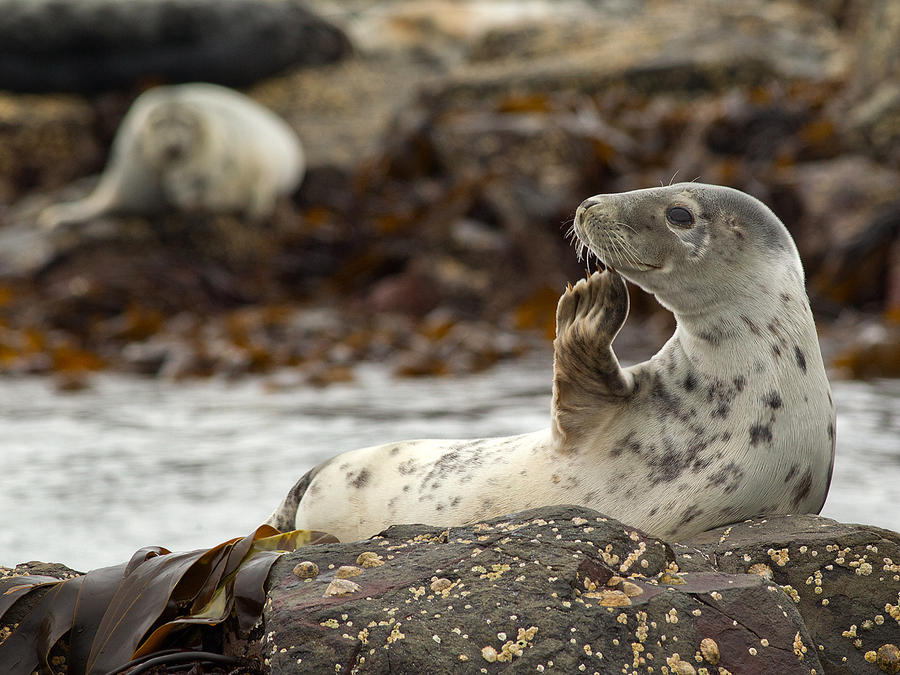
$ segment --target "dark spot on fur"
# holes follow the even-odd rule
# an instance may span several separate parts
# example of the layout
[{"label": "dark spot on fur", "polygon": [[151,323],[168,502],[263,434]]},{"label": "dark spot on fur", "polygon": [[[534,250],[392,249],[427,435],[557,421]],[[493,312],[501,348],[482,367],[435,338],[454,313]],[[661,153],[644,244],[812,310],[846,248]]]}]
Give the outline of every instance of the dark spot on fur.
[{"label": "dark spot on fur", "polygon": [[754,335],[761,336],[761,331],[751,319],[744,315],[741,315],[740,318]]},{"label": "dark spot on fur", "polygon": [[834,423],[829,423],[827,428],[827,432],[829,439],[833,441],[835,437]]},{"label": "dark spot on fur", "polygon": [[611,494],[618,492],[620,488],[624,487],[627,483],[628,476],[624,473],[619,472],[610,477],[607,482],[606,487],[607,491]]},{"label": "dark spot on fur", "polygon": [[803,476],[795,488],[794,495],[793,504],[796,508],[802,501],[806,499],[810,493],[812,486],[812,481],[813,477],[811,468],[807,468],[807,469]]},{"label": "dark spot on fur", "polygon": [[795,345],[794,350],[795,355],[798,366],[805,374],[807,372],[807,368],[805,356],[801,349]]},{"label": "dark spot on fur", "polygon": [[370,476],[370,472],[366,469],[361,469],[354,479],[352,473],[348,474],[348,478],[349,484],[355,488],[360,489],[364,487],[369,482]]},{"label": "dark spot on fur", "polygon": [[792,298],[788,293],[781,293],[780,296],[781,300],[786,304],[790,302],[791,302]]},{"label": "dark spot on fur", "polygon": [[407,484],[402,487],[403,492],[409,492],[410,488],[410,484]]},{"label": "dark spot on fur", "polygon": [[395,445],[390,449],[389,453],[392,457],[393,456],[399,453],[400,447],[400,446]]},{"label": "dark spot on fur", "polygon": [[750,442],[751,446],[755,446],[762,442],[771,443],[772,437],[771,423],[767,425],[756,424],[749,428]]},{"label": "dark spot on fur", "polygon": [[457,496],[451,500],[450,505],[452,507],[456,507],[460,502],[460,498],[461,497]]},{"label": "dark spot on fur", "polygon": [[596,495],[595,491],[589,491],[584,495],[583,500],[588,503],[593,501]]},{"label": "dark spot on fur", "polygon": [[444,506],[443,504],[439,503],[435,505],[435,509],[436,511],[440,511],[443,510]]},{"label": "dark spot on fur", "polygon": [[655,507],[649,512],[648,517],[652,517],[656,515],[658,513],[659,507]]},{"label": "dark spot on fur", "polygon": [[781,357],[781,350],[779,346],[780,345],[774,344],[772,346],[772,350],[775,356],[779,358]]},{"label": "dark spot on fur", "polygon": [[441,456],[435,463],[428,475],[429,479],[434,477],[441,478],[446,477],[448,473],[458,470],[463,467],[460,461],[460,453],[457,451],[448,451]]},{"label": "dark spot on fur", "polygon": [[730,412],[730,406],[725,404],[721,404],[710,413],[710,417],[715,418],[719,418],[723,419],[727,418]]},{"label": "dark spot on fur", "polygon": [[[730,413],[732,404],[738,393],[741,389],[736,386],[732,387],[728,385],[719,379],[715,379],[707,388],[707,393],[706,400],[713,408],[710,413],[710,417],[724,419],[728,417]],[[735,384],[739,380],[742,389],[744,384],[744,377],[735,378]]]},{"label": "dark spot on fur", "polygon": [[790,468],[789,471],[784,480],[785,483],[788,483],[796,474],[799,469],[799,463],[793,463]]},{"label": "dark spot on fur", "polygon": [[614,458],[620,456],[625,450],[635,454],[640,455],[641,451],[641,444],[634,439],[635,433],[632,431],[616,443],[611,451],[611,454]]},{"label": "dark spot on fur", "polygon": [[715,346],[719,345],[723,340],[725,336],[725,332],[721,326],[712,326],[707,330],[699,333],[699,337],[703,340]]},{"label": "dark spot on fur", "polygon": [[684,388],[688,391],[692,391],[696,388],[697,384],[696,378],[693,372],[689,372],[685,378],[684,383]]},{"label": "dark spot on fur", "polygon": [[663,415],[669,415],[680,418],[682,411],[681,401],[670,393],[657,373],[655,376],[654,386],[651,393],[652,400],[659,406],[660,410]]},{"label": "dark spot on fur", "polygon": [[725,442],[729,441],[731,437],[731,433],[726,431],[721,434],[721,440]]},{"label": "dark spot on fur", "polygon": [[742,392],[746,384],[746,378],[743,376],[738,376],[733,379],[733,383],[735,388],[738,393]]},{"label": "dark spot on fur", "polygon": [[740,485],[745,475],[743,470],[735,462],[731,462],[726,465],[720,471],[713,474],[707,479],[707,487],[721,487],[724,494],[730,494],[736,491]]},{"label": "dark spot on fur", "polygon": [[691,505],[688,509],[685,510],[679,522],[679,527],[687,524],[694,520],[698,515],[702,514],[702,510],[695,505]]},{"label": "dark spot on fur", "polygon": [[697,457],[694,461],[691,467],[692,472],[696,474],[701,472],[708,468],[712,462],[712,459],[708,457]]},{"label": "dark spot on fur", "polygon": [[649,446],[646,459],[650,472],[650,478],[652,485],[671,482],[679,477],[686,470],[693,460],[687,449],[679,450],[669,438],[663,438],[665,447],[657,452],[654,445]]},{"label": "dark spot on fur", "polygon": [[782,400],[778,392],[773,390],[763,397],[763,400],[767,406],[774,410],[776,410],[782,407]]},{"label": "dark spot on fur", "polygon": [[398,472],[402,475],[408,475],[416,472],[417,468],[416,462],[412,459],[408,459],[403,462],[399,464],[397,468]]}]

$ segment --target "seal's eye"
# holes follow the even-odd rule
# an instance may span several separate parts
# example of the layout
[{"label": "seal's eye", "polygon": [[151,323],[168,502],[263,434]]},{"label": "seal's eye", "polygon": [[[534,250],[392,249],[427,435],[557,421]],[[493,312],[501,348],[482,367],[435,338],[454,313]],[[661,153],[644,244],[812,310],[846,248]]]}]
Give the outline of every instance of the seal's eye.
[{"label": "seal's eye", "polygon": [[681,228],[690,228],[694,223],[694,216],[688,209],[680,206],[672,206],[666,212],[666,218],[668,222],[674,226]]}]

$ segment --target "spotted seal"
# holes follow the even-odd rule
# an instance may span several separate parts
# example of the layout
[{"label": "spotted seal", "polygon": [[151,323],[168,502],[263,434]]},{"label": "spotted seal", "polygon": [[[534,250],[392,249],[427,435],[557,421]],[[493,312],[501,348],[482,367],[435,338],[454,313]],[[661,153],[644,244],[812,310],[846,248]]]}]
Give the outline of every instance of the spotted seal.
[{"label": "spotted seal", "polygon": [[[514,437],[451,441],[421,439],[346,452],[313,469],[298,482],[267,522],[280,528],[312,528],[328,531],[344,541],[367,537],[394,523],[417,522],[449,527],[542,505],[571,503],[593,508],[656,536],[681,537],[760,514],[819,512],[831,482],[836,416],[804,284],[804,274],[795,244],[779,219],[757,199],[731,188],[686,182],[663,187],[590,197],[578,207],[573,226],[579,247],[608,266],[567,288],[557,304],[551,427]],[[666,344],[650,360],[623,369],[611,346],[627,316],[629,305],[625,278],[653,294],[677,319],[677,328]]]},{"label": "spotted seal", "polygon": [[47,207],[38,215],[38,224],[47,229],[86,221],[108,213],[151,215],[167,209],[186,211],[241,212],[250,220],[260,220],[271,214],[278,196],[291,192],[299,183],[304,173],[304,158],[300,142],[293,130],[277,115],[237,91],[206,82],[151,88],[136,99],[117,130],[108,163],[95,189],[82,200]]}]

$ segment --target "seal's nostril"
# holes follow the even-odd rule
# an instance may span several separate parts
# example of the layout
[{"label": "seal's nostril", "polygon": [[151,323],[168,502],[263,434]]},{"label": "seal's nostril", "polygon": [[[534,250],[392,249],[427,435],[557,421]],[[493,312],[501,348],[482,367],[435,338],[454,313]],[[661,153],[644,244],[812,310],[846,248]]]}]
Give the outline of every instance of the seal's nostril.
[{"label": "seal's nostril", "polygon": [[595,206],[598,202],[592,198],[588,198],[583,201],[579,206],[579,210],[583,211]]}]

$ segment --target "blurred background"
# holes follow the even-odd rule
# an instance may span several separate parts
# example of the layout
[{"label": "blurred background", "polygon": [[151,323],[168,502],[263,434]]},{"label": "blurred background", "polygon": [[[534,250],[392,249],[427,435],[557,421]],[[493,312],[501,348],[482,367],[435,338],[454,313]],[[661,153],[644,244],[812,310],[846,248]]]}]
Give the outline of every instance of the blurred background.
[{"label": "blurred background", "polygon": [[[0,475],[0,566],[37,558],[86,568],[119,562],[143,544],[195,549],[253,529],[306,469],[336,452],[396,438],[517,434],[547,425],[555,304],[564,284],[585,274],[565,236],[577,204],[590,195],[689,180],[730,185],[762,199],[779,215],[797,241],[839,411],[836,477],[823,515],[900,529],[900,210],[900,4],[891,0],[695,0],[421,0],[0,0],[0,443],[4,458]],[[238,214],[166,213],[158,217],[105,215],[77,227],[50,231],[35,226],[41,208],[87,194],[104,168],[118,124],[138,94],[157,84],[211,81],[235,88],[282,116],[302,139],[308,165],[303,182],[264,223],[250,224]],[[639,289],[631,287],[632,314],[614,347],[626,363],[647,359],[671,335],[674,319]]]}]

